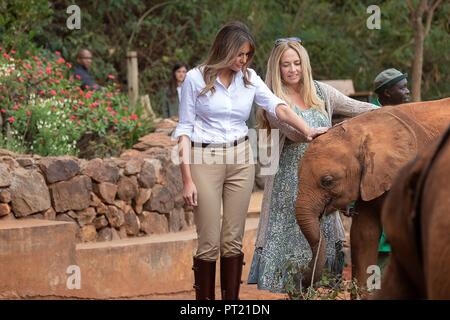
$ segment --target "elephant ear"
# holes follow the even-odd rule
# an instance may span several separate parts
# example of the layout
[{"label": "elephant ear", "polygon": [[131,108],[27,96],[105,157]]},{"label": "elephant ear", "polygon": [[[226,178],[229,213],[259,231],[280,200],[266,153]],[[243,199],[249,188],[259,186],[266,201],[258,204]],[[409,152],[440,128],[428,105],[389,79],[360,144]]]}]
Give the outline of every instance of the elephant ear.
[{"label": "elephant ear", "polygon": [[410,126],[395,115],[391,113],[377,113],[368,115],[366,124],[361,130],[363,140],[360,146],[359,154],[359,158],[361,165],[361,171],[360,192],[362,200],[369,201],[378,197],[390,189],[393,180],[399,171],[408,161],[413,159],[417,154],[417,138]]}]

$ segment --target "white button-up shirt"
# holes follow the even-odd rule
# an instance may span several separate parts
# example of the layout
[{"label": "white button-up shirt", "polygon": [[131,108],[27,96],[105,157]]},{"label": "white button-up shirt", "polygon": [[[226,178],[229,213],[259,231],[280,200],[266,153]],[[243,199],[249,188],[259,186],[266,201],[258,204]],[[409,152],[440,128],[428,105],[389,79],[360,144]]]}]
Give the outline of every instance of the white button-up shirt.
[{"label": "white button-up shirt", "polygon": [[193,142],[210,143],[228,143],[246,136],[249,130],[245,122],[249,117],[253,102],[262,107],[276,117],[275,110],[278,104],[287,104],[274,95],[254,70],[249,69],[249,79],[252,84],[245,87],[242,70],[236,73],[228,88],[223,85],[217,76],[215,84],[215,93],[209,92],[200,97],[200,93],[206,85],[200,68],[195,68],[188,72],[182,86],[179,110],[179,122],[173,135],[174,139],[186,134]]}]

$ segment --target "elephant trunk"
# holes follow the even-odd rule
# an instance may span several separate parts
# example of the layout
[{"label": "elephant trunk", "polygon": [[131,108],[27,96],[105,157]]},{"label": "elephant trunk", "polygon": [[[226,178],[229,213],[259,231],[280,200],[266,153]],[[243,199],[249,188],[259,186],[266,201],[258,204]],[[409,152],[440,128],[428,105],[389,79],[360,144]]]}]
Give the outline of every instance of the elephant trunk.
[{"label": "elephant trunk", "polygon": [[297,202],[296,211],[296,216],[297,222],[303,234],[311,247],[312,253],[312,258],[309,265],[308,271],[304,276],[303,281],[303,285],[307,287],[311,285],[311,280],[314,273],[314,278],[313,283],[320,281],[326,260],[325,247],[326,249],[326,240],[321,232],[319,219],[320,213],[316,213],[315,211],[311,211],[310,207],[301,205],[301,202]]}]

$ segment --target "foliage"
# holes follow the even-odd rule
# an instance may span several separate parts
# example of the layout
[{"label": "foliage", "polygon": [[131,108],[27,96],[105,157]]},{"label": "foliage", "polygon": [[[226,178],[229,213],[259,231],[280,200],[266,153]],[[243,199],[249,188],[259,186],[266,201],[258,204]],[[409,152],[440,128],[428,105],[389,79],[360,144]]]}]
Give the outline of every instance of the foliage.
[{"label": "foliage", "polygon": [[340,276],[339,277],[325,269],[319,282],[313,286],[303,287],[302,282],[302,275],[308,271],[306,267],[299,264],[298,260],[293,258],[291,259],[287,259],[283,266],[280,269],[279,276],[283,275],[284,287],[285,290],[291,300],[341,300],[353,298],[354,299],[361,299],[361,297],[368,293],[358,286],[355,279],[349,281]]},{"label": "foliage", "polygon": [[[151,123],[142,120],[140,107],[136,112],[128,109],[128,97],[120,93],[116,84],[111,83],[103,90],[92,90],[84,91],[80,90],[80,80],[74,79],[71,71],[72,65],[66,62],[59,52],[52,53],[46,50],[40,50],[37,54],[22,58],[18,58],[14,50],[7,52],[0,47],[0,77],[1,81],[0,92],[2,145],[16,151],[36,153],[44,156],[51,155],[79,155],[79,139],[88,134],[97,139],[102,139],[103,145],[98,145],[98,152],[94,152],[92,156],[114,155],[125,148],[129,148],[139,137],[150,130]],[[110,75],[111,82],[115,76]]]}]

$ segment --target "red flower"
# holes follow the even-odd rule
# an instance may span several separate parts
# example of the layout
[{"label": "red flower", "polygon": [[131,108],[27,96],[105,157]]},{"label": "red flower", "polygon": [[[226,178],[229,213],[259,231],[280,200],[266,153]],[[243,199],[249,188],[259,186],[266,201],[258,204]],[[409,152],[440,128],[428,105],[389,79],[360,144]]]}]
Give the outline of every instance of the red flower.
[{"label": "red flower", "polygon": [[110,107],[108,107],[107,110],[109,112],[111,112],[113,109]]},{"label": "red flower", "polygon": [[16,119],[12,116],[8,118],[8,121],[12,124],[15,120]]},{"label": "red flower", "polygon": [[62,54],[58,51],[55,51],[55,53],[58,57],[59,56]]},{"label": "red flower", "polygon": [[49,67],[46,68],[46,72],[49,76],[52,72],[52,69]]},{"label": "red flower", "polygon": [[110,74],[107,76],[109,79],[113,79],[111,80],[115,79],[114,75]]},{"label": "red flower", "polygon": [[10,56],[5,52],[4,51],[3,55],[5,58],[9,60],[10,58]]},{"label": "red flower", "polygon": [[64,58],[60,57],[56,62],[57,64],[61,64],[65,62]]},{"label": "red flower", "polygon": [[76,120],[77,117],[75,115],[71,115],[70,118],[71,122],[72,121]]},{"label": "red flower", "polygon": [[42,95],[46,92],[44,90],[40,90],[39,93],[41,95]]},{"label": "red flower", "polygon": [[6,113],[6,110],[2,108],[0,111],[2,113]]},{"label": "red flower", "polygon": [[68,69],[72,68],[72,65],[70,63],[66,63],[67,68],[70,68]]},{"label": "red flower", "polygon": [[11,50],[10,52],[11,54],[15,54],[17,52],[15,50]]},{"label": "red flower", "polygon": [[134,121],[137,120],[138,120],[138,116],[136,114],[132,114],[130,117],[130,119]]},{"label": "red flower", "polygon": [[127,118],[126,117],[122,117],[122,122],[126,122],[127,120]]},{"label": "red flower", "polygon": [[117,124],[119,121],[116,117],[113,121],[113,122]]},{"label": "red flower", "polygon": [[20,106],[19,104],[15,104],[12,108],[14,111],[18,110]]},{"label": "red flower", "polygon": [[49,91],[51,95],[56,96],[57,95],[56,91],[52,89],[52,90]]},{"label": "red flower", "polygon": [[32,114],[32,112],[28,110],[26,113],[27,116],[31,116]]},{"label": "red flower", "polygon": [[81,79],[80,75],[77,74],[75,77],[76,77],[76,79],[80,80]]}]

